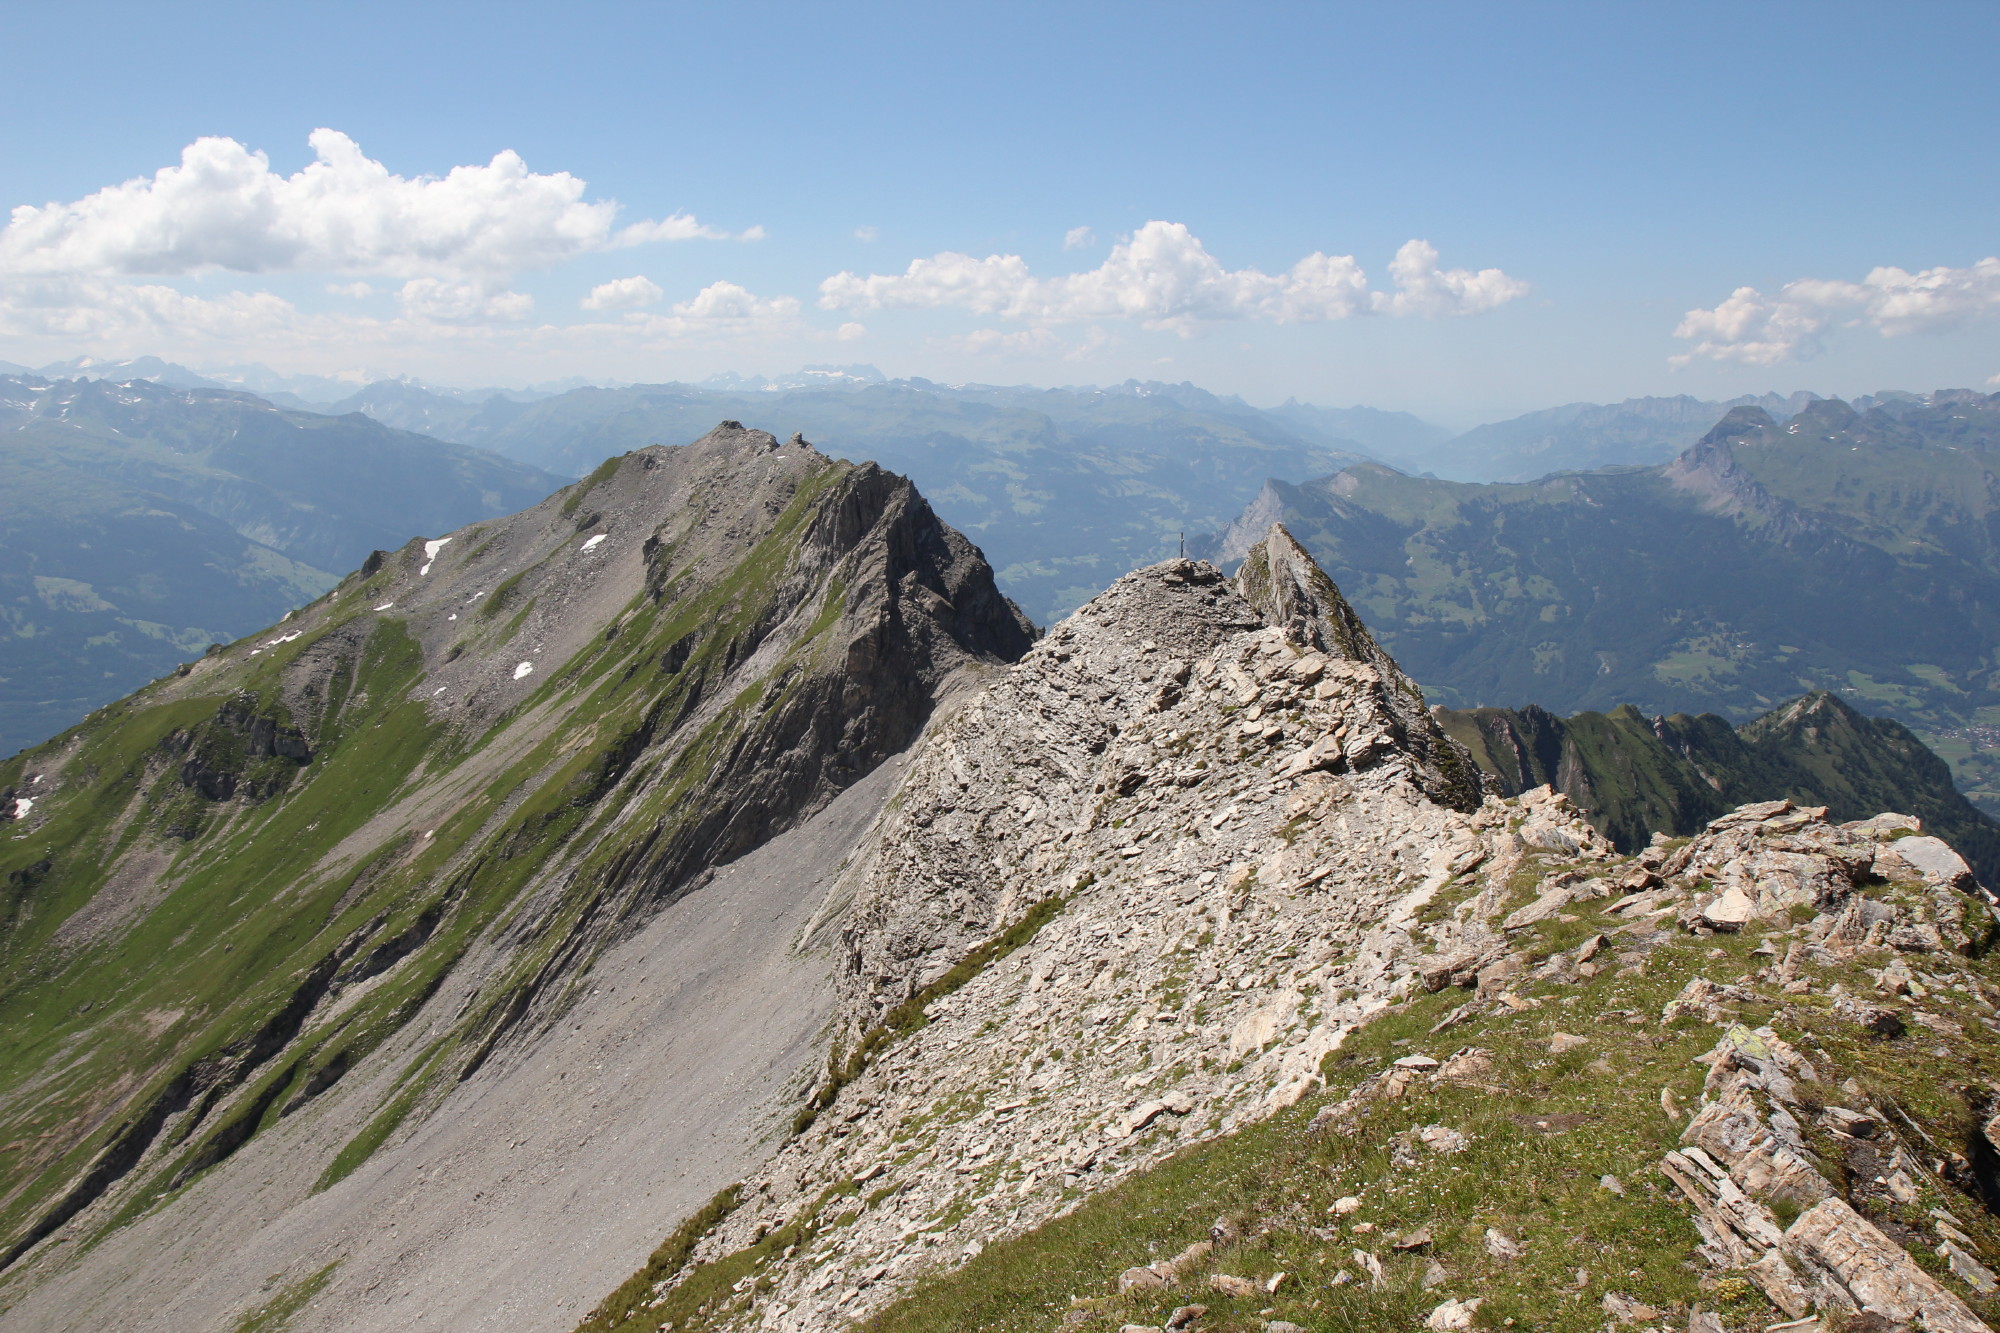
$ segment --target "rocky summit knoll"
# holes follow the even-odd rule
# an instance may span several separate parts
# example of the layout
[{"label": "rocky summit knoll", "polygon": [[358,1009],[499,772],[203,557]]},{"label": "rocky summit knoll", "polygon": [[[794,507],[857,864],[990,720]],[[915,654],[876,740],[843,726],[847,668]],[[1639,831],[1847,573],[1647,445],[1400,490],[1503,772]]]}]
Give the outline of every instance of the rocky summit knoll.
[{"label": "rocky summit knoll", "polygon": [[311,1292],[300,1328],[562,1327],[650,1245],[658,1213],[697,1202],[756,1159],[748,1108],[793,1077],[829,1011],[823,976],[785,954],[785,916],[883,789],[882,763],[910,744],[953,681],[1021,656],[1034,630],[995,589],[989,567],[901,478],[727,422],[694,445],[628,453],[527,512],[375,554],[332,592],[269,630],[221,649],[0,766],[0,967],[0,1327],[210,1329],[267,1317],[272,1294]]},{"label": "rocky summit knoll", "polygon": [[580,1326],[584,1330],[832,1329],[1263,1330],[1417,1328],[1984,1328],[1994,1309],[1996,1080],[1993,904],[1952,849],[1901,814],[1841,825],[1786,800],[1747,806],[1625,858],[1558,792],[1482,797],[1466,759],[1283,528],[1271,530],[1233,583],[1204,562],[1170,561],[1124,577],[933,726],[800,942],[833,953],[839,992],[825,1061],[774,1157],[692,1215]]}]

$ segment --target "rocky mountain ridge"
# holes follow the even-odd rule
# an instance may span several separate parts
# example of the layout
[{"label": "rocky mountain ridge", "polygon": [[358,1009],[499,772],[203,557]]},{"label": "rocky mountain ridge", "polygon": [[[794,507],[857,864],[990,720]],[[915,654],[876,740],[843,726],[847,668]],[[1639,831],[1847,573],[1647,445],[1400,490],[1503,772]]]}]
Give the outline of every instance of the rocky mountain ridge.
[{"label": "rocky mountain ridge", "polygon": [[[765,1234],[809,1225],[827,1185],[853,1173],[901,1200],[844,1232],[837,1266],[792,1268],[758,1309],[772,1326],[823,1327],[866,1314],[937,1258],[976,1252],[994,1238],[1054,1215],[1069,1188],[1091,1188],[1157,1161],[1187,1138],[1219,1132],[1299,1097],[1343,1029],[1385,1005],[1415,912],[1475,844],[1468,818],[1430,795],[1478,807],[1465,760],[1427,717],[1416,694],[1281,531],[1271,534],[1259,576],[1238,592],[1211,565],[1175,560],[1130,574],[1043,639],[1015,668],[933,730],[902,781],[899,796],[821,917],[838,939],[842,996],[832,1054],[807,1106],[825,1108],[742,1192],[744,1204],[693,1251],[697,1261],[725,1256]],[[1033,938],[947,995],[937,989],[981,943],[1020,919],[1036,922]],[[1305,999],[1323,981],[1337,941],[1362,944],[1364,960],[1340,971],[1356,996],[1330,1008]],[[1230,990],[1195,1021],[1163,994],[1213,990],[1226,974]],[[1322,863],[1350,831],[1335,884]],[[1319,834],[1285,845],[1272,835],[1290,826]]]},{"label": "rocky mountain ridge", "polygon": [[[450,1249],[466,1212],[561,1210],[560,1174],[523,1189],[492,1135],[469,1139],[479,1185],[449,1213],[413,1211],[396,1164],[467,1123],[438,1108],[516,1098],[513,1118],[543,1161],[635,1173],[554,1135],[564,1094],[523,1074],[594,1010],[601,960],[649,948],[661,962],[708,927],[705,913],[662,938],[658,924],[730,862],[809,822],[910,742],[957,677],[1020,655],[1034,635],[970,542],[941,525],[906,480],[726,422],[695,445],[627,454],[527,512],[376,554],[331,593],[266,633],[233,644],[0,767],[8,914],[0,941],[0,1116],[17,1148],[0,1163],[8,1264],[0,1323],[87,1327],[92,1307],[146,1299],[157,1327],[218,1326],[241,1314],[258,1254],[334,1250],[346,1319],[412,1325],[362,1293],[460,1259],[469,1272],[498,1256]],[[785,1077],[819,1018],[810,973],[777,969],[796,1006],[761,1038],[771,1065],[734,1066],[750,1044],[699,1049],[718,1074],[683,1112],[715,1119],[741,1095],[724,1079]],[[731,1123],[706,1162],[694,1137],[667,1142],[654,1166],[658,1186],[744,1151]],[[521,1294],[496,1274],[462,1295],[482,1316]],[[413,1254],[375,1226],[386,1207],[428,1241]],[[470,1315],[447,1301],[425,1311],[443,1326]]]},{"label": "rocky mountain ridge", "polygon": [[0,1327],[387,1329],[1036,1328],[1262,1333],[1383,1327],[1762,1328],[1777,1309],[1981,1330],[1994,1314],[1999,917],[1958,854],[1903,814],[1835,824],[1824,809],[1767,801],[1626,856],[1551,789],[1498,798],[1331,580],[1283,528],[1268,529],[1233,581],[1199,560],[1142,567],[1038,640],[977,555],[902,479],[726,422],[697,446],[627,454],[521,516],[377,554],[327,599],[0,768],[8,987],[0,992],[0,1110],[15,1261],[0,1279]]},{"label": "rocky mountain ridge", "polygon": [[[1996,920],[1962,860],[1901,815],[1840,827],[1782,800],[1731,812],[1686,844],[1659,841],[1629,861],[1548,788],[1455,809],[1418,755],[1452,749],[1444,738],[1394,741],[1392,701],[1416,692],[1370,642],[1341,644],[1328,627],[1356,623],[1317,569],[1274,597],[1265,579],[1303,558],[1282,529],[1271,532],[1234,590],[1211,565],[1173,561],[1129,574],[932,731],[803,945],[835,950],[842,996],[833,1048],[790,1138],[765,1168],[713,1200],[583,1324],[584,1330],[913,1328],[988,1327],[1363,1328],[1452,1280],[1431,1240],[1467,1220],[1448,1214],[1385,1241],[1289,1213],[1262,1226],[1228,1215],[1150,1262],[1118,1263],[1104,1229],[1134,1228],[1135,1190],[1266,1122],[1373,1143],[1359,1122],[1417,1086],[1488,1088],[1499,1074],[1490,1052],[1396,1055],[1356,1085],[1343,1053],[1420,1008],[1431,1033],[1524,1019],[1597,978],[1676,977],[1687,940],[1790,936],[1760,979],[1794,997],[1819,989],[1825,969],[1889,954],[1930,970],[1991,942]],[[1706,1282],[1747,1268],[1787,1313],[1861,1311],[1955,1329],[1985,1328],[1969,1305],[1852,1207],[1870,1208],[1866,1185],[1820,1189],[1789,1229],[1747,1220],[1754,1248],[1708,1241],[1716,1200],[1763,1198],[1770,1176],[1741,1148],[1689,1180],[1675,1211]],[[1781,1039],[1728,1036],[1686,1143],[1698,1150],[1743,1087],[1720,1079]],[[1694,977],[1655,1020],[1685,1030],[1762,995]],[[1695,1287],[1686,1271],[1652,1291],[1627,1282],[1604,1302],[1643,1323]],[[1431,1328],[1471,1328],[1485,1296],[1461,1283],[1423,1303]],[[1467,1135],[1440,1123],[1409,1132],[1411,1165],[1463,1151]],[[1944,1175],[1918,1164],[1908,1191],[1980,1189],[1965,1158]],[[1891,1022],[1833,985],[1829,1005],[1859,1025]],[[1325,1209],[1339,1219],[1364,1209],[1387,1175]],[[1976,984],[1987,1031],[1996,1026],[1990,980]],[[1559,1054],[1594,1043],[1561,1033],[1541,1039]]]}]

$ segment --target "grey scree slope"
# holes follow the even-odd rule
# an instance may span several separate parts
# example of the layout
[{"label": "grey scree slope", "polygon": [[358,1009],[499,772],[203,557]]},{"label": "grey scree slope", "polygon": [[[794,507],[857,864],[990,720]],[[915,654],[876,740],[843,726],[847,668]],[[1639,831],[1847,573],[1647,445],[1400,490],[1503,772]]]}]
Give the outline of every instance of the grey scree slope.
[{"label": "grey scree slope", "polygon": [[[337,1258],[342,1260],[326,1290],[286,1325],[291,1332],[396,1333],[419,1330],[568,1330],[648,1255],[673,1223],[768,1158],[824,1025],[832,1012],[829,951],[793,948],[834,873],[898,781],[902,758],[884,764],[805,825],[772,840],[679,901],[597,965],[592,995],[524,1059],[490,1066],[457,1091],[411,1138],[379,1152],[347,1180],[299,1205],[330,1153],[360,1127],[335,1105],[286,1121],[172,1207],[107,1237],[87,1260],[48,1281],[0,1318],[4,1330],[220,1330]],[[410,1025],[419,1040],[441,1012]]]}]

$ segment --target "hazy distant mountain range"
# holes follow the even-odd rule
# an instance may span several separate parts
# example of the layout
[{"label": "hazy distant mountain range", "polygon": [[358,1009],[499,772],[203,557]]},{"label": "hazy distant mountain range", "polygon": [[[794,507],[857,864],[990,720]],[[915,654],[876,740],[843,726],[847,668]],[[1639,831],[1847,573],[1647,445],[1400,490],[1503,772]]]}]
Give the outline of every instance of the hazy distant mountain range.
[{"label": "hazy distant mountain range", "polygon": [[[1692,444],[1732,406],[1757,405],[1783,421],[1820,396],[1806,391],[1709,401],[1686,395],[1635,398],[1612,404],[1579,402],[1531,412],[1457,433],[1410,413],[1363,406],[1333,408],[1292,400],[1260,410],[1235,397],[1219,397],[1190,385],[1130,382],[1116,387],[1072,386],[1054,389],[976,385],[940,385],[924,379],[890,380],[871,364],[813,365],[783,376],[718,374],[696,383],[600,386],[576,378],[523,388],[444,388],[404,377],[291,375],[253,364],[197,370],[149,356],[117,362],[79,357],[29,371],[0,362],[0,373],[38,373],[48,377],[145,378],[178,387],[232,389],[259,394],[279,406],[337,414],[358,411],[391,425],[498,450],[576,476],[596,465],[588,438],[572,437],[556,443],[524,437],[553,420],[592,420],[607,410],[586,400],[590,391],[670,391],[735,399],[734,407],[810,390],[857,391],[884,385],[946,396],[1014,396],[1031,403],[1046,395],[1164,394],[1197,411],[1225,410],[1256,418],[1308,445],[1367,456],[1413,474],[1471,481],[1522,481],[1556,472],[1664,462]],[[506,430],[527,405],[581,391],[585,399],[539,416],[524,433]],[[1919,395],[1891,392],[1853,400],[1858,410]]]},{"label": "hazy distant mountain range", "polygon": [[379,383],[324,410],[363,412],[389,424],[480,447],[555,472],[582,476],[604,458],[655,443],[685,443],[724,419],[736,419],[786,438],[796,432],[836,456],[879,463],[914,478],[949,521],[980,543],[1012,596],[1041,623],[1061,617],[1129,568],[1175,553],[1180,536],[1221,527],[1250,500],[1266,475],[1303,477],[1367,457],[1359,442],[1308,438],[1242,402],[1185,385],[1132,383],[1107,389],[1045,389],[939,385],[923,380],[872,382],[854,374],[828,374],[824,385],[724,389],[682,384],[577,389],[535,401],[450,399],[409,384]]},{"label": "hazy distant mountain range", "polygon": [[1732,406],[1758,406],[1783,421],[1819,397],[1808,392],[1711,402],[1685,395],[1629,399],[1617,404],[1572,403],[1481,426],[1433,446],[1401,454],[1382,453],[1377,456],[1410,472],[1463,481],[1527,481],[1561,471],[1578,471],[1618,465],[1649,465],[1665,462],[1698,440]]}]

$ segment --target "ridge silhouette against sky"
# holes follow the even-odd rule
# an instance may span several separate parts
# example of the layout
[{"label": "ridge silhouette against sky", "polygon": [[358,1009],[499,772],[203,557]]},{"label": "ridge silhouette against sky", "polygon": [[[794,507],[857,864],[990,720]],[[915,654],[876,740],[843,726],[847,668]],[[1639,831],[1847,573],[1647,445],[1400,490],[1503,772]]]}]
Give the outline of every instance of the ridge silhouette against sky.
[{"label": "ridge silhouette against sky", "polygon": [[0,233],[0,358],[30,364],[87,353],[329,372],[362,365],[449,382],[541,381],[569,374],[658,381],[848,359],[948,381],[1063,383],[1182,378],[1258,400],[1367,401],[1461,422],[1560,401],[1683,391],[1714,399],[1806,379],[1826,394],[1983,383],[2000,371],[2000,184],[1985,170],[2000,98],[1982,66],[2000,18],[1991,4],[1292,5],[735,6],[291,5],[112,3],[69,58],[17,66],[0,164],[11,221]]}]

